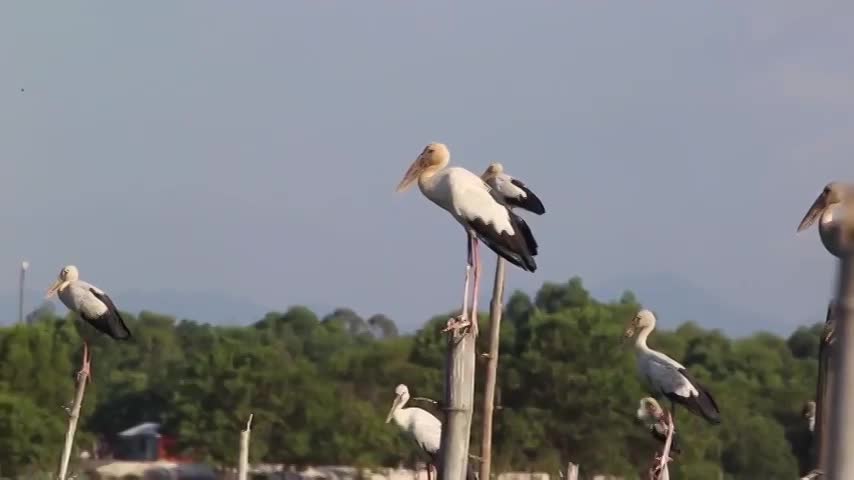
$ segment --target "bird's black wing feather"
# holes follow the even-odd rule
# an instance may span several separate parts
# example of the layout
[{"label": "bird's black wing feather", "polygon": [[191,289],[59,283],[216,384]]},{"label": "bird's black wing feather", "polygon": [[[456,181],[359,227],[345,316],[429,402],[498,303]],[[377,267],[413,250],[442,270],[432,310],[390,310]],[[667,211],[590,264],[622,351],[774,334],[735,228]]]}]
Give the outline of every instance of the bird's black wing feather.
[{"label": "bird's black wing feather", "polygon": [[497,232],[493,225],[487,225],[480,217],[467,221],[468,226],[476,232],[479,239],[496,253],[510,262],[526,271],[534,272],[537,267],[531,250],[536,251],[537,246],[529,227],[521,225],[523,221],[509,209],[507,209],[514,232],[512,236],[507,231]]},{"label": "bird's black wing feather", "polygon": [[90,289],[90,292],[99,300],[107,306],[107,311],[99,317],[93,318],[83,318],[95,328],[105,334],[117,340],[122,340],[131,338],[131,332],[127,327],[120,313],[108,295],[101,293],[94,289]]},{"label": "bird's black wing feather", "polygon": [[715,424],[721,423],[720,411],[718,406],[708,389],[701,384],[688,373],[686,369],[679,369],[678,372],[686,378],[697,390],[699,394],[697,397],[684,398],[671,392],[665,394],[671,400],[684,406],[692,413],[706,419],[709,422]]},{"label": "bird's black wing feather", "polygon": [[541,201],[524,183],[514,178],[510,180],[512,184],[523,191],[526,195],[523,199],[522,197],[514,198],[508,198],[507,201],[511,205],[522,208],[538,215],[541,215],[545,213],[545,208]]}]

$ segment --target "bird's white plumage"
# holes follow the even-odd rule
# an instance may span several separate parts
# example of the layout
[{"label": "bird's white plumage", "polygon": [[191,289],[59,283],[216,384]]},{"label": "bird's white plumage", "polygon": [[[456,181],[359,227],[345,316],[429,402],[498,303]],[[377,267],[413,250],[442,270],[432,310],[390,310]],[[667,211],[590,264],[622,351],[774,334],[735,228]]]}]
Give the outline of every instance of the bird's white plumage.
[{"label": "bird's white plumage", "polygon": [[635,342],[637,363],[637,367],[640,377],[646,381],[649,386],[655,393],[674,394],[684,398],[699,397],[699,391],[679,370],[686,370],[683,365],[665,354],[651,349],[647,346],[647,339],[650,333],[654,330],[656,321],[654,315],[649,310],[642,310],[634,320],[639,323],[640,332]]},{"label": "bird's white plumage", "polygon": [[429,412],[418,407],[403,408],[409,399],[408,387],[401,384],[396,389],[396,398],[390,416],[398,426],[412,437],[422,450],[431,455],[437,454],[440,450],[442,426],[441,421]]},{"label": "bird's white plumage", "polygon": [[69,309],[78,313],[85,318],[93,319],[99,317],[108,311],[108,307],[89,290],[93,289],[100,294],[105,293],[96,287],[86,282],[78,280],[74,280],[69,282],[67,287],[58,292],[58,296],[65,306]]},{"label": "bird's white plumage", "polygon": [[511,236],[515,234],[507,208],[496,200],[490,191],[490,187],[477,175],[463,168],[457,167],[448,167],[428,177],[419,178],[419,188],[427,198],[450,213],[468,230],[467,222],[479,219],[499,233],[506,232]]},{"label": "bird's white plumage", "polygon": [[504,173],[499,173],[489,177],[486,181],[489,187],[491,187],[493,196],[496,197],[500,201],[506,198],[513,198],[522,199],[527,198],[527,193],[522,189],[512,183],[512,177]]}]

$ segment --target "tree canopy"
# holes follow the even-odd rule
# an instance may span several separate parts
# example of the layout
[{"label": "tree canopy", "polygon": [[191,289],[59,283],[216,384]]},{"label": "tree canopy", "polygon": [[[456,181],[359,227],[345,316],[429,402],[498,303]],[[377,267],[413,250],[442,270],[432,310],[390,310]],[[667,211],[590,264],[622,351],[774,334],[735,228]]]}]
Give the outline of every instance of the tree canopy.
[{"label": "tree canopy", "polygon": [[[394,426],[383,423],[398,383],[406,383],[413,395],[441,399],[445,340],[439,331],[449,315],[437,315],[414,334],[401,334],[393,320],[379,313],[366,319],[344,307],[321,318],[305,307],[294,307],[283,313],[273,311],[250,326],[216,326],[145,312],[125,317],[134,337],[130,343],[113,342],[69,314],[63,317],[46,307],[32,313],[27,324],[0,328],[0,473],[22,474],[32,467],[56,464],[67,420],[61,407],[72,399],[74,372],[79,368],[81,336],[88,339],[93,350],[93,383],[88,387],[77,444],[84,447],[143,421],[160,421],[165,432],[175,434],[184,453],[212,463],[235,464],[237,434],[251,411],[254,415],[250,460],[296,464],[394,465],[420,458],[416,446]],[[546,283],[533,298],[515,291],[507,301],[502,331],[494,432],[494,470],[556,471],[569,460],[580,464],[584,472],[614,473],[636,478],[648,467],[657,444],[633,416],[645,390],[637,378],[632,349],[622,338],[622,328],[640,306],[629,291],[617,302],[597,302],[576,277],[563,284]],[[682,411],[677,425],[684,452],[670,470],[675,478],[712,479],[794,478],[805,459],[802,452],[808,436],[800,407],[814,395],[820,325],[800,328],[787,339],[765,333],[735,340],[687,321],[674,331],[658,331],[649,342],[681,362],[713,392],[722,412],[723,424],[712,427]],[[472,453],[478,453],[480,428],[472,428]],[[487,352],[487,335],[480,335],[478,352]],[[481,332],[487,332],[487,317],[482,313]],[[473,425],[480,422],[477,399]],[[478,376],[477,395],[483,390]],[[479,374],[487,363],[479,361]]]}]

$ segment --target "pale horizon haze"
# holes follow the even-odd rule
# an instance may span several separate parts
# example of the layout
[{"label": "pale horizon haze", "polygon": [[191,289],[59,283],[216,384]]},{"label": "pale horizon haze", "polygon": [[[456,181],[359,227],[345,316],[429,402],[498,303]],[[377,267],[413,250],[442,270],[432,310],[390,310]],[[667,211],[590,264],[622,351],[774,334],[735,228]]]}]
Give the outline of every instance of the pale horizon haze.
[{"label": "pale horizon haze", "polygon": [[[493,160],[527,183],[547,205],[544,217],[526,216],[541,247],[535,274],[510,269],[508,288],[534,293],[544,281],[561,282],[578,275],[595,294],[616,296],[623,285],[641,292],[659,279],[689,288],[741,318],[720,318],[688,301],[679,287],[662,286],[653,309],[691,312],[693,318],[661,318],[668,327],[689,319],[708,327],[742,332],[762,328],[787,333],[800,324],[821,321],[832,293],[835,261],[821,246],[815,228],[796,235],[795,226],[829,180],[854,180],[854,28],[854,3],[767,1],[734,4],[661,2],[440,2],[185,1],[52,3],[8,2],[0,5],[0,219],[4,232],[0,256],[1,324],[14,320],[19,263],[30,260],[28,307],[36,306],[63,264],[77,264],[83,278],[107,290],[122,309],[134,310],[132,291],[220,297],[282,311],[290,305],[351,308],[366,317],[381,311],[409,331],[433,315],[459,307],[465,263],[465,236],[461,227],[414,189],[396,195],[393,188],[428,141],[447,143],[452,163],[479,173]],[[494,256],[485,249],[481,305],[487,309]]]}]

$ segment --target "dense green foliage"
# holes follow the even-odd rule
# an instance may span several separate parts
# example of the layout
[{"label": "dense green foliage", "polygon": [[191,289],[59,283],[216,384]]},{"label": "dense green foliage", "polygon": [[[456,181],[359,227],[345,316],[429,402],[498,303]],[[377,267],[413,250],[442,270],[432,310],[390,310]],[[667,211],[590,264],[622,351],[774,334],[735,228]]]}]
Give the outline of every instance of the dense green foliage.
[{"label": "dense green foliage", "polygon": [[[48,308],[35,313],[30,324],[0,329],[0,463],[3,474],[20,473],[31,465],[55,465],[64,431],[65,415],[61,407],[71,399],[82,334],[93,344],[93,382],[87,391],[78,445],[84,446],[142,421],[162,421],[167,432],[176,433],[186,453],[214,462],[235,463],[237,435],[250,412],[255,413],[251,459],[300,464],[392,465],[419,458],[413,444],[392,425],[383,423],[397,383],[407,383],[414,396],[441,398],[445,341],[438,328],[448,317],[436,316],[414,335],[399,335],[393,321],[379,314],[365,321],[350,310],[340,309],[321,319],[305,308],[295,307],[284,313],[271,313],[250,327],[216,327],[143,312],[137,317],[127,316],[135,341],[122,345],[95,333],[89,326],[55,316]],[[634,479],[649,464],[655,444],[632,416],[644,391],[636,376],[632,350],[620,333],[639,306],[630,292],[614,304],[592,300],[577,278],[565,284],[545,284],[533,300],[518,291],[508,300],[503,327],[495,431],[495,468],[555,471],[568,460],[582,464],[582,471],[620,473]],[[650,344],[680,360],[716,395],[724,420],[720,427],[705,424],[682,411],[678,425],[685,452],[671,470],[675,478],[698,480],[794,478],[798,470],[798,454],[807,438],[799,408],[813,396],[819,326],[799,329],[787,340],[766,333],[735,341],[687,322],[675,331],[654,333]],[[473,453],[477,453],[480,428],[473,428]],[[485,351],[486,335],[481,335],[479,351]]]}]

